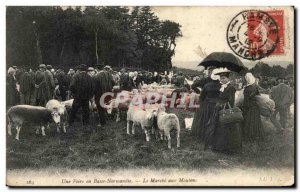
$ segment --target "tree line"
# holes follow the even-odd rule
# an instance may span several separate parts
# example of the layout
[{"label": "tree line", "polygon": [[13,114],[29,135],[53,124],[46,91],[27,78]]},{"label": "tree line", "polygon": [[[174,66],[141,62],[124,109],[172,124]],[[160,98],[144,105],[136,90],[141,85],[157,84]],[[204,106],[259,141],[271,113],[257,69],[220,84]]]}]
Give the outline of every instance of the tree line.
[{"label": "tree line", "polygon": [[21,6],[16,7],[8,6],[6,12],[6,50],[7,66],[24,66],[32,68],[37,68],[42,63],[56,67],[58,66],[65,68],[74,67],[82,63],[92,66],[101,65],[108,65],[119,68],[126,67],[131,67],[154,71],[167,71],[172,68],[172,57],[175,53],[176,44],[176,40],[182,36],[180,24],[169,20],[161,21],[148,6],[140,7],[107,7],[99,6],[77,7],[63,7],[57,6],[49,7],[33,6],[35,7]]},{"label": "tree line", "polygon": [[285,68],[279,65],[275,65],[271,66],[268,64],[263,62],[259,62],[249,71],[251,72],[255,75],[258,76],[275,77],[275,78],[280,77],[293,77],[294,73],[294,65],[292,64],[288,64]]}]

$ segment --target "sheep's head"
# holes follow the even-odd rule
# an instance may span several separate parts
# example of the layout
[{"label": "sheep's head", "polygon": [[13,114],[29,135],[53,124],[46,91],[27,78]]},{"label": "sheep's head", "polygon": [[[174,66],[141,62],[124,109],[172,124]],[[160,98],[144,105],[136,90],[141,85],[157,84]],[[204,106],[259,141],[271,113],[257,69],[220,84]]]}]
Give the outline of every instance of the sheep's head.
[{"label": "sheep's head", "polygon": [[108,114],[111,114],[113,109],[113,103],[114,102],[110,101],[109,105],[106,105],[106,110]]},{"label": "sheep's head", "polygon": [[54,108],[54,111],[52,112],[51,113],[52,118],[55,123],[55,124],[59,125],[61,120],[60,118],[61,118],[60,110],[58,108]]},{"label": "sheep's head", "polygon": [[146,117],[148,121],[152,122],[154,117],[158,116],[157,115],[157,109],[146,109]]}]

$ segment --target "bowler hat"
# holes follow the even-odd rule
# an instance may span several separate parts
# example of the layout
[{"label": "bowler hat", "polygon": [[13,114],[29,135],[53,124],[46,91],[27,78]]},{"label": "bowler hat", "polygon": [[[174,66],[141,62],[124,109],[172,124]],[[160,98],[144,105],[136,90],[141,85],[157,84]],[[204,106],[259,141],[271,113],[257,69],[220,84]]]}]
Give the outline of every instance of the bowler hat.
[{"label": "bowler hat", "polygon": [[87,65],[83,64],[80,64],[78,68],[78,69],[82,71],[86,71],[87,69]]}]

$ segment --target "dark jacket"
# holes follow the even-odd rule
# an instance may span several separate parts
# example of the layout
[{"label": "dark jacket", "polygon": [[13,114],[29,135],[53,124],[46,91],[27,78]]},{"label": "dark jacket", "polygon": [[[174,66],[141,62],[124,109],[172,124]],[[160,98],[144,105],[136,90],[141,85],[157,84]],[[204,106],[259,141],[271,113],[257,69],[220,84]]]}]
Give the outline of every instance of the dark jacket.
[{"label": "dark jacket", "polygon": [[287,108],[292,104],[294,96],[292,88],[287,85],[283,83],[281,83],[278,85],[273,87],[271,90],[270,98],[274,100],[276,107],[281,108]]},{"label": "dark jacket", "polygon": [[209,99],[219,99],[221,85],[219,81],[217,79],[216,81],[212,81],[208,83],[203,87],[203,91],[201,92],[200,99],[202,101]]},{"label": "dark jacket", "polygon": [[46,77],[45,72],[43,72],[39,70],[37,71],[36,71],[34,80],[36,85],[39,87],[37,89],[36,87],[35,98],[35,99],[46,100]]},{"label": "dark jacket", "polygon": [[34,89],[34,84],[33,79],[30,73],[29,72],[25,72],[22,76],[22,78],[20,80],[20,93],[24,93],[22,94],[30,92]]},{"label": "dark jacket", "polygon": [[220,92],[219,98],[221,103],[225,104],[225,103],[229,102],[230,106],[233,107],[234,107],[235,99],[235,94],[236,90],[234,86],[231,84],[227,84],[229,85],[225,88],[223,92]]},{"label": "dark jacket", "polygon": [[200,79],[202,80],[197,80],[191,85],[191,89],[193,89],[196,93],[200,94],[200,90],[196,87],[200,87],[201,89],[205,86],[204,85],[212,81],[213,80],[209,77],[205,78]]},{"label": "dark jacket", "polygon": [[62,91],[67,91],[68,89],[69,82],[67,81],[69,81],[67,76],[64,71],[60,71],[56,76],[57,82],[58,80],[59,90]]},{"label": "dark jacket", "polygon": [[257,95],[261,95],[260,94],[258,90],[258,87],[257,86],[253,84],[253,85],[246,86],[243,93],[244,95],[243,108],[246,109],[253,106],[257,106],[256,100],[255,96]]},{"label": "dark jacket", "polygon": [[125,90],[129,91],[133,88],[130,87],[130,79],[128,73],[122,73],[120,77],[120,88],[121,90]]},{"label": "dark jacket", "polygon": [[85,99],[89,99],[93,97],[94,93],[94,85],[92,77],[91,77],[84,71],[82,71],[74,75],[71,81],[70,87],[70,91],[72,92],[74,98],[76,99],[80,99],[84,100]]},{"label": "dark jacket", "polygon": [[107,92],[111,92],[113,87],[114,82],[113,79],[112,74],[106,71],[101,71],[94,77],[95,89],[95,95],[99,95],[100,96],[105,93]]}]

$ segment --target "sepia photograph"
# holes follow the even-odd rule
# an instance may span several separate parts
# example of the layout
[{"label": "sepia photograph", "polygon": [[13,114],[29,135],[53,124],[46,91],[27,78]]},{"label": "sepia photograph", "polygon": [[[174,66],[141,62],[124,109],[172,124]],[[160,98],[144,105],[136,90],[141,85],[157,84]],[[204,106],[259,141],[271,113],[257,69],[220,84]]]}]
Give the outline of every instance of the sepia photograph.
[{"label": "sepia photograph", "polygon": [[101,5],[87,6],[12,6],[6,6],[6,45],[5,83],[6,87],[5,119],[6,151],[6,186],[11,187],[295,187],[295,120],[295,25],[295,8],[291,6],[154,6],[105,6]]}]

